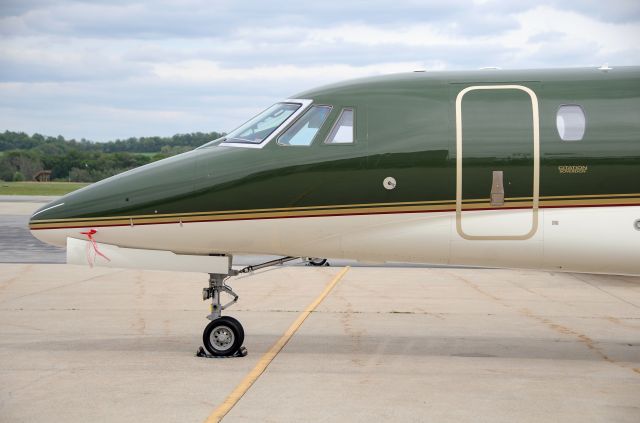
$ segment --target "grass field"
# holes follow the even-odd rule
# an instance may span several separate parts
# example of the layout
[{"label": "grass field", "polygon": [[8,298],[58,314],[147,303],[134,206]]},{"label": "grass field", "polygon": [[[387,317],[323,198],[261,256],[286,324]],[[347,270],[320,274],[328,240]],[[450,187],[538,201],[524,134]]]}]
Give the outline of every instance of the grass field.
[{"label": "grass field", "polygon": [[0,181],[0,195],[39,195],[54,196],[63,195],[88,185],[87,183],[52,182],[4,182]]}]

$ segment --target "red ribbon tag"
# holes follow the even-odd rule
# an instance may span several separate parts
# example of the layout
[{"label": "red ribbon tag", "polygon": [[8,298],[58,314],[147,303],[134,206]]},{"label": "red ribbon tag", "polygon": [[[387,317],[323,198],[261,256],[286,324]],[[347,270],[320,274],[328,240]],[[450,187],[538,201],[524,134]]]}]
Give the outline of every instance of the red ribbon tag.
[{"label": "red ribbon tag", "polygon": [[87,246],[87,260],[90,267],[93,267],[94,262],[97,255],[98,255],[110,262],[109,258],[99,251],[98,247],[93,235],[97,233],[96,229],[92,229],[86,232],[80,232],[81,234],[86,235],[91,244],[93,248],[94,254],[92,258],[89,246]]}]

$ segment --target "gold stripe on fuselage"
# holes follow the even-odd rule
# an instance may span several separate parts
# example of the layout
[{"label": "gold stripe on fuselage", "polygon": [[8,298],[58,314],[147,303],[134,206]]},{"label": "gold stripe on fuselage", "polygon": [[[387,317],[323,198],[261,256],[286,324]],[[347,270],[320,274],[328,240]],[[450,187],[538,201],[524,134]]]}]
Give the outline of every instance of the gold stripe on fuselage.
[{"label": "gold stripe on fuselage", "polygon": [[[31,229],[42,229],[76,227],[91,227],[183,223],[207,221],[221,221],[333,216],[345,216],[349,215],[433,212],[446,212],[455,211],[455,200],[443,201],[410,202],[398,203],[377,203],[354,205],[319,206],[284,208],[240,210],[175,214],[163,214],[62,219],[33,221],[30,225]],[[540,197],[540,208],[640,205],[640,194],[615,194],[613,195],[595,195]],[[498,207],[491,206],[488,199],[464,200],[462,211],[515,209],[531,208],[533,203],[531,197],[506,198],[504,206]]]}]

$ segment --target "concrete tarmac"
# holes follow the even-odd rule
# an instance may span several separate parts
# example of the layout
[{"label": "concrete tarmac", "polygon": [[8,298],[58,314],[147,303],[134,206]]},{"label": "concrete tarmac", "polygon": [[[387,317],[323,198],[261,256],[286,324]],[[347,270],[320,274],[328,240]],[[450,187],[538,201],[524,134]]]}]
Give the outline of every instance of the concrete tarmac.
[{"label": "concrete tarmac", "polygon": [[[329,296],[309,318],[264,373],[224,419],[229,422],[262,421],[285,422],[311,421],[566,422],[640,422],[640,282],[638,278],[498,270],[351,268]],[[243,358],[211,359],[194,357],[206,321],[207,307],[199,296],[207,278],[198,274],[100,269],[64,265],[0,264],[0,420],[14,422],[65,421],[202,422],[219,405],[340,268],[282,267],[261,271],[231,282],[241,301],[227,312],[243,322],[249,355]]]},{"label": "concrete tarmac", "polygon": [[[359,267],[350,270],[223,420],[227,422],[372,421],[498,422],[640,422],[640,278],[631,277],[482,269],[375,268]],[[249,355],[243,358],[211,359],[193,357],[199,346],[209,307],[200,299],[207,277],[199,274],[90,268],[60,264],[0,263],[0,422],[75,422],[96,421],[203,422],[211,414],[341,268],[287,266],[271,268],[231,279],[240,301],[226,312],[243,322]]]},{"label": "concrete tarmac", "polygon": [[39,208],[58,197],[38,196],[0,196],[0,263],[65,263],[65,250],[41,242],[32,236],[28,229],[29,216]]}]

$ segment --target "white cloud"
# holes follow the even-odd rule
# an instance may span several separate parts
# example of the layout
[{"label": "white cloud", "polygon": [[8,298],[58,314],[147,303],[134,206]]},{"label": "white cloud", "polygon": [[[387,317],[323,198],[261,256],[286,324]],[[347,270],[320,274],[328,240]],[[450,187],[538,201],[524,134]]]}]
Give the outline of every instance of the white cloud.
[{"label": "white cloud", "polygon": [[640,3],[635,0],[611,0],[606,3],[594,0],[502,1],[493,0],[395,1],[392,8],[382,0],[348,2],[329,0],[322,2],[248,1],[241,4],[229,0],[151,1],[6,1],[0,8],[0,129],[34,131],[95,139],[209,130],[229,130],[253,113],[279,99],[314,86],[351,78],[424,69],[473,69],[491,65],[507,68],[550,67],[597,65],[606,62],[615,65],[638,64],[640,57]]},{"label": "white cloud", "polygon": [[[355,66],[343,64],[330,64],[315,66],[282,65],[264,66],[249,68],[223,68],[218,63],[201,60],[191,60],[182,62],[157,64],[153,68],[153,73],[162,80],[168,80],[176,82],[187,82],[197,84],[206,82],[242,83],[247,81],[284,82],[304,81],[322,83],[336,82],[340,80],[368,76],[411,71],[419,69],[425,69],[425,65],[421,62],[380,63],[374,65],[360,66]],[[444,64],[440,64],[430,67],[431,70],[444,68]]]},{"label": "white cloud", "polygon": [[[640,22],[630,23],[617,23],[603,22],[591,17],[583,15],[573,11],[558,10],[547,6],[543,6],[519,14],[515,17],[521,27],[517,30],[507,34],[504,39],[504,44],[513,47],[520,47],[526,50],[539,48],[546,44],[554,44],[565,43],[566,50],[571,50],[573,46],[588,45],[596,45],[601,53],[613,54],[633,48],[640,36]],[[564,35],[565,39],[550,39],[543,43],[531,42],[535,35],[552,32]],[[634,59],[638,59],[637,55]]]}]

